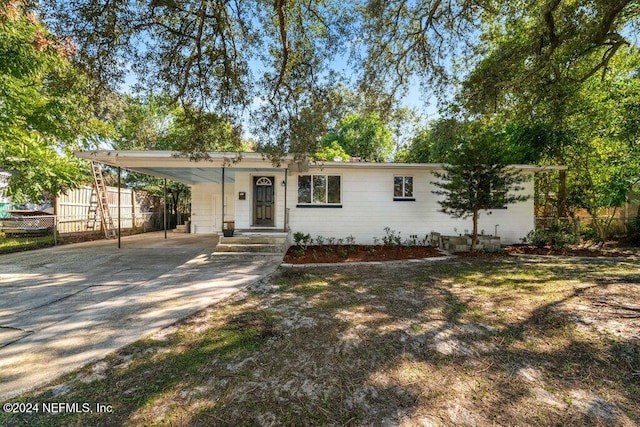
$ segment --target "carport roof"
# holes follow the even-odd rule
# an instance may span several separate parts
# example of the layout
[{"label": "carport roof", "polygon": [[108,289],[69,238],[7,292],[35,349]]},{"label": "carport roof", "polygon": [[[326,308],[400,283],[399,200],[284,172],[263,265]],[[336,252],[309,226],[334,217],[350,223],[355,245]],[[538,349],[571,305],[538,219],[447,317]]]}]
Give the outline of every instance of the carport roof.
[{"label": "carport roof", "polygon": [[[172,151],[150,151],[97,150],[93,151],[76,151],[74,156],[103,163],[108,165],[189,184],[211,182],[220,183],[224,172],[225,182],[234,182],[236,172],[268,172],[274,169],[300,171],[313,170],[326,168],[334,169],[405,170],[443,170],[443,164],[423,163],[391,163],[355,162],[320,162],[316,164],[300,163],[296,162],[293,156],[284,156],[279,164],[274,165],[272,161],[266,158],[262,154],[253,152],[240,153],[230,152],[210,152],[206,160],[195,161],[181,153]],[[511,165],[525,172],[537,173],[558,170],[566,170],[567,166]]]},{"label": "carport roof", "polygon": [[[221,183],[224,170],[225,182],[235,182],[235,172],[243,171],[258,172],[272,171],[276,169],[285,169],[286,166],[275,165],[259,153],[210,152],[207,159],[195,161],[178,152],[170,151],[135,151],[113,150],[96,150],[94,151],[75,151],[74,156],[133,171],[189,184],[204,183],[208,182]],[[291,161],[292,157],[288,156],[282,159],[282,163]]]}]

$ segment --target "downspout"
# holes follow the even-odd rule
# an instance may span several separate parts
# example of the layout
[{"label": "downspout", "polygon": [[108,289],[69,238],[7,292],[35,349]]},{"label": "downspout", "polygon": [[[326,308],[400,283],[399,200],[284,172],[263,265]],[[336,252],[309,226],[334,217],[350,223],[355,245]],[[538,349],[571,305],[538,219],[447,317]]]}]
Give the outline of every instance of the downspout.
[{"label": "downspout", "polygon": [[167,202],[167,192],[166,177],[164,180],[164,186],[163,193],[164,197],[163,204],[163,220],[164,234],[164,238],[167,239],[167,212],[166,208]]}]

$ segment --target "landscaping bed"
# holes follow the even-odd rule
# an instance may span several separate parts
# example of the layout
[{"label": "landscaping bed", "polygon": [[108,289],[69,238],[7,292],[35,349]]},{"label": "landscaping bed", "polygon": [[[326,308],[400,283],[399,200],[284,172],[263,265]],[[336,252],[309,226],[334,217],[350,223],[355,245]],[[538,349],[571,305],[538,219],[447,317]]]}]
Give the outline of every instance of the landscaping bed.
[{"label": "landscaping bed", "polygon": [[359,262],[386,261],[409,259],[417,259],[444,256],[439,250],[433,247],[427,246],[372,245],[315,245],[304,248],[293,246],[289,248],[284,258],[284,262],[292,264]]}]

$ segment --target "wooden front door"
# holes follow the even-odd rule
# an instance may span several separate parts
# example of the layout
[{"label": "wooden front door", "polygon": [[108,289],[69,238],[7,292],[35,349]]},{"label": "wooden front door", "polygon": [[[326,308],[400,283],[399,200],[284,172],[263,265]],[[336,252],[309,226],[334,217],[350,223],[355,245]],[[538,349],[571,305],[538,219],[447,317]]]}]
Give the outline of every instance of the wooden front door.
[{"label": "wooden front door", "polygon": [[274,226],[274,177],[261,176],[253,177],[253,224],[257,226],[265,226],[270,227]]}]

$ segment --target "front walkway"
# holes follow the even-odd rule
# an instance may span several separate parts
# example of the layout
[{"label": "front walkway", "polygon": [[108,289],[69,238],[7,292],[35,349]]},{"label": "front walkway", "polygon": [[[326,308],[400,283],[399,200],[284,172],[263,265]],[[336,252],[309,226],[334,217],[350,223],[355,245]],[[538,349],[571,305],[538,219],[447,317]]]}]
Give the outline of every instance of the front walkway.
[{"label": "front walkway", "polygon": [[224,298],[275,270],[281,261],[281,255],[267,256],[250,254],[238,256],[211,255],[218,236],[169,233],[165,241],[162,231],[123,238],[121,250],[117,248],[115,241],[97,241],[0,256],[0,377],[0,401],[37,387],[135,341]]}]

